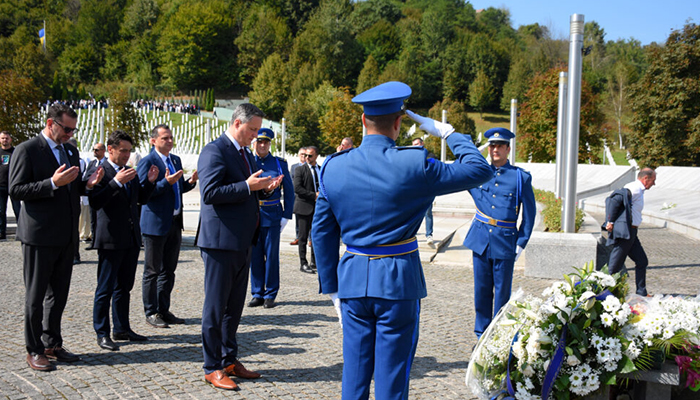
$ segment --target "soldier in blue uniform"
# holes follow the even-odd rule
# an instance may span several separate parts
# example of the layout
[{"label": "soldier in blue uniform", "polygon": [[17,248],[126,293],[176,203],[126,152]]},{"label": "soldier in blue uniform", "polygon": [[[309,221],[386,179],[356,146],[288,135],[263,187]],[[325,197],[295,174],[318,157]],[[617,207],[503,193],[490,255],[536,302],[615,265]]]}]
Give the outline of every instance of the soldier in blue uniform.
[{"label": "soldier in blue uniform", "polygon": [[[402,82],[387,82],[358,95],[352,100],[364,107],[363,121],[368,133],[359,147],[333,154],[326,159],[321,172],[320,191],[313,220],[312,237],[315,249],[321,293],[329,294],[338,312],[343,331],[343,362],[342,399],[367,399],[373,374],[375,382],[375,398],[382,399],[408,399],[409,375],[418,340],[420,300],[427,295],[426,284],[419,256],[416,235],[426,211],[436,196],[464,190],[475,187],[491,178],[490,169],[468,135],[456,134],[451,125],[406,112],[424,131],[446,140],[457,159],[450,165],[429,158],[426,149],[415,147],[397,147],[395,141],[399,134],[403,113],[403,102],[411,93],[411,89]],[[340,238],[347,246],[345,253],[339,258]]]},{"label": "soldier in blue uniform", "polygon": [[260,232],[257,243],[253,248],[250,273],[251,291],[253,298],[249,303],[248,307],[256,307],[262,305],[266,308],[272,308],[276,305],[275,301],[279,288],[279,248],[281,231],[292,217],[292,213],[294,201],[294,190],[287,163],[284,159],[273,156],[270,152],[271,141],[275,135],[271,129],[261,128],[258,132],[258,136],[255,142],[255,160],[259,169],[263,171],[260,177],[268,177],[275,178],[283,175],[282,183],[268,199],[260,200]]},{"label": "soldier in blue uniform", "polygon": [[[491,160],[491,181],[469,190],[477,208],[476,214],[463,244],[473,251],[474,291],[476,314],[475,331],[477,338],[481,336],[495,315],[510,299],[514,264],[529,240],[534,224],[536,208],[530,173],[510,164],[507,158],[510,150],[510,140],[516,136],[509,130],[502,128],[492,128],[484,134],[489,143],[489,153]],[[522,208],[522,219],[519,227],[517,226],[518,214]]]}]

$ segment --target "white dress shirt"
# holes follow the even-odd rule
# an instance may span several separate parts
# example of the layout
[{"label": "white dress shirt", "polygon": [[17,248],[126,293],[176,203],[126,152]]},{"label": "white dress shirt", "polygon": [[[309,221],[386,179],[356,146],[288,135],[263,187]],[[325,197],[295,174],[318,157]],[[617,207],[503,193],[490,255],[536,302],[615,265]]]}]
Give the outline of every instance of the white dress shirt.
[{"label": "white dress shirt", "polygon": [[632,225],[637,227],[641,224],[642,220],[642,211],[644,207],[644,193],[646,189],[644,185],[641,181],[637,179],[633,182],[626,184],[625,188],[630,190],[631,194],[631,203]]}]

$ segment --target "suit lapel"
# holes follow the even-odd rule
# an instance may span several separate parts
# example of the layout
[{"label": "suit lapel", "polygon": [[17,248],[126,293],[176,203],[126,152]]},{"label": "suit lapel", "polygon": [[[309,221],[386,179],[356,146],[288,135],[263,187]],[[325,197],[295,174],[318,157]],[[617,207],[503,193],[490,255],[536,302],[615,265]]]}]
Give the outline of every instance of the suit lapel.
[{"label": "suit lapel", "polygon": [[54,166],[54,170],[58,168],[60,166],[49,144],[45,138],[44,137],[42,133],[41,132],[38,136],[39,140],[40,143],[46,156],[50,158],[53,166]]}]

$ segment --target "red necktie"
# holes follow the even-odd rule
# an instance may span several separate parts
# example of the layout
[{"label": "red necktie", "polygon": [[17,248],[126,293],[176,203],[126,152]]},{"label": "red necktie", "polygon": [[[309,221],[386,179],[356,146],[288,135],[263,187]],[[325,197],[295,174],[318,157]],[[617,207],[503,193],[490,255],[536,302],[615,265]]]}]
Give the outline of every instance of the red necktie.
[{"label": "red necktie", "polygon": [[248,170],[249,174],[251,174],[252,173],[249,163],[245,154],[244,148],[240,148],[240,153]]}]

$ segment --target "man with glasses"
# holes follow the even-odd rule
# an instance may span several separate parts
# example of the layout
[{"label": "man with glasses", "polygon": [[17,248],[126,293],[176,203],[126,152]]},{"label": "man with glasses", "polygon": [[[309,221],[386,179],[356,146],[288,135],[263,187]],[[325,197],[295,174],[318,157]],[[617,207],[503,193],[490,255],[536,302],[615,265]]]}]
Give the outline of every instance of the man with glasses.
[{"label": "man with glasses", "polygon": [[[305,164],[306,156],[306,147],[301,147],[298,152],[299,162],[291,166],[291,176],[293,180],[296,171],[300,165],[301,166]],[[290,242],[290,245],[294,246],[298,245],[299,241],[298,236],[299,238],[299,230],[298,219],[295,219],[295,228],[296,236],[294,241]]]},{"label": "man with glasses", "polygon": [[318,178],[320,171],[316,161],[318,156],[318,149],[314,146],[308,146],[306,149],[306,164],[297,170],[293,178],[295,194],[294,208],[293,211],[296,217],[299,229],[298,238],[298,248],[300,260],[300,271],[312,274],[316,273],[316,265],[314,252],[312,244],[310,247],[310,265],[307,259],[307,244],[310,234],[316,200],[318,196]]},{"label": "man with glasses", "polygon": [[25,288],[25,340],[27,353],[26,360],[30,368],[41,371],[49,371],[57,369],[48,358],[63,362],[75,362],[81,358],[64,348],[61,332],[61,320],[68,296],[72,272],[75,247],[78,237],[79,196],[99,182],[104,171],[99,167],[85,182],[79,178],[79,156],[77,148],[66,143],[76,130],[77,114],[68,106],[57,104],[49,108],[47,120],[41,134],[17,146],[10,164],[10,195],[17,200],[24,201],[19,218],[17,237],[22,243]]}]

